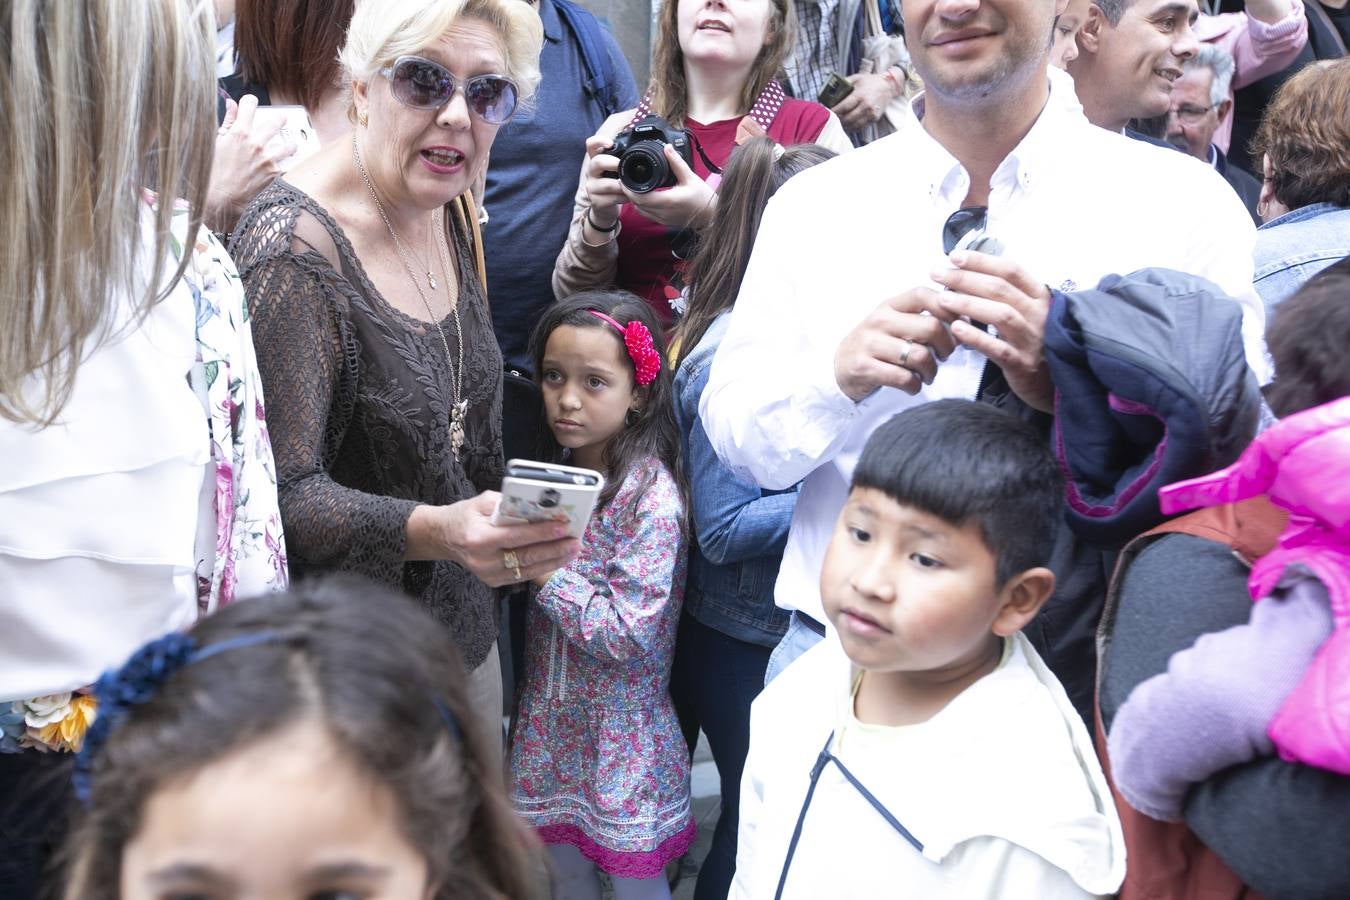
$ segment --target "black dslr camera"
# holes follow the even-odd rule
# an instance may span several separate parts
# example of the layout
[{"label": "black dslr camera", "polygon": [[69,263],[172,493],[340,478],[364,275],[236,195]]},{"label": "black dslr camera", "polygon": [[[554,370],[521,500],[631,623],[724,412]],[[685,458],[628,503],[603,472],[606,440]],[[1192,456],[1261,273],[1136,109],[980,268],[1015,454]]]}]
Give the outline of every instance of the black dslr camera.
[{"label": "black dslr camera", "polygon": [[664,156],[663,147],[669,143],[692,168],[692,155],[689,136],[686,131],[673,128],[664,118],[653,114],[643,118],[629,131],[619,135],[607,152],[620,160],[617,173],[606,173],[606,177],[618,177],[626,188],[635,193],[646,193],[658,188],[674,186],[675,178]]}]

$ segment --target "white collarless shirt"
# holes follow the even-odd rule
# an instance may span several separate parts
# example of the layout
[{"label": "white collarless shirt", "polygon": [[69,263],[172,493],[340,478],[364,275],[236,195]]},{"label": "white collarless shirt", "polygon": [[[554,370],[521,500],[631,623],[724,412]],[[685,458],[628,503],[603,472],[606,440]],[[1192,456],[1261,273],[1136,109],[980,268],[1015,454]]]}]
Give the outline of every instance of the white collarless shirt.
[{"label": "white collarless shirt", "polygon": [[[925,131],[916,116],[905,120],[896,133],[805,171],[785,184],[768,204],[726,337],[718,350],[699,409],[703,425],[723,462],[766,488],[782,489],[803,481],[776,587],[776,603],[825,622],[818,587],[823,558],[861,450],[874,429],[905,408],[937,398],[974,398],[986,358],[963,347],[939,367],[935,381],[914,396],[885,387],[856,404],[838,389],[833,358],[842,339],[884,300],[918,285],[940,289],[929,273],[949,266],[942,248],[941,227],[968,194],[969,175],[954,157]],[[1236,194],[1213,169],[1195,158],[1096,128],[1084,118],[1068,74],[1050,69],[1050,98],[1033,127],[991,178],[988,233],[1003,242],[1004,253],[1049,286],[1066,291],[1093,288],[1102,277],[1155,266],[1207,277],[1242,304],[1247,358],[1264,383],[1264,311],[1252,286],[1255,228]]]}]

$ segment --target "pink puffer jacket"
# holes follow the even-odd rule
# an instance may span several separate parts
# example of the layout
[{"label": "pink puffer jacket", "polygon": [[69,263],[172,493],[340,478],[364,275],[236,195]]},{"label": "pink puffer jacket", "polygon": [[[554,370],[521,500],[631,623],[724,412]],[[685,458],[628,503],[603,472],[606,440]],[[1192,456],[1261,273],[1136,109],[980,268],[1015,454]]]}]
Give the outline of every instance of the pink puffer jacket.
[{"label": "pink puffer jacket", "polygon": [[1210,475],[1170,485],[1160,491],[1160,505],[1165,514],[1236,501],[1264,493],[1275,504],[1290,511],[1289,522],[1276,547],[1254,564],[1248,583],[1254,601],[1270,595],[1288,565],[1304,566],[1327,587],[1335,627],[1300,682],[1270,724],[1268,733],[1283,758],[1350,775],[1350,396],[1330,403],[1289,416],[1256,438],[1235,464]]}]

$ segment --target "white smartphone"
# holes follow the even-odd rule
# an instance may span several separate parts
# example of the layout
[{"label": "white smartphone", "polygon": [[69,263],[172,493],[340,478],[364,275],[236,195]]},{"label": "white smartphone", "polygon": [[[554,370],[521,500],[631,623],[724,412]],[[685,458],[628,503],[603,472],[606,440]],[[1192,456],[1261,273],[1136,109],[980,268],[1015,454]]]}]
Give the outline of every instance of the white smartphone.
[{"label": "white smartphone", "polygon": [[562,513],[567,516],[568,535],[581,538],[606,480],[598,471],[550,463],[513,459],[507,463],[499,503],[493,517],[494,524],[548,521]]},{"label": "white smartphone", "polygon": [[281,171],[286,172],[299,162],[316,152],[320,146],[315,130],[305,107],[298,105],[258,106],[255,112],[255,120],[259,126],[271,127],[280,120],[280,130],[269,142],[266,148],[268,152],[273,152],[284,143],[293,143],[296,149],[294,153],[279,162]]}]

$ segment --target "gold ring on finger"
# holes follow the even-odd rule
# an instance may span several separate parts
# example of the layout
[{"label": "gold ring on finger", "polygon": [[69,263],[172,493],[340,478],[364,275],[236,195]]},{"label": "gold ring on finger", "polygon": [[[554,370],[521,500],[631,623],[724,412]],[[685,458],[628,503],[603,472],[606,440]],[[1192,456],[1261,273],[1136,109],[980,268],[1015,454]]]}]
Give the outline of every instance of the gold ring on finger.
[{"label": "gold ring on finger", "polygon": [[508,549],[503,551],[503,562],[504,568],[513,571],[519,580],[520,575],[520,566],[518,557],[514,550]]}]

